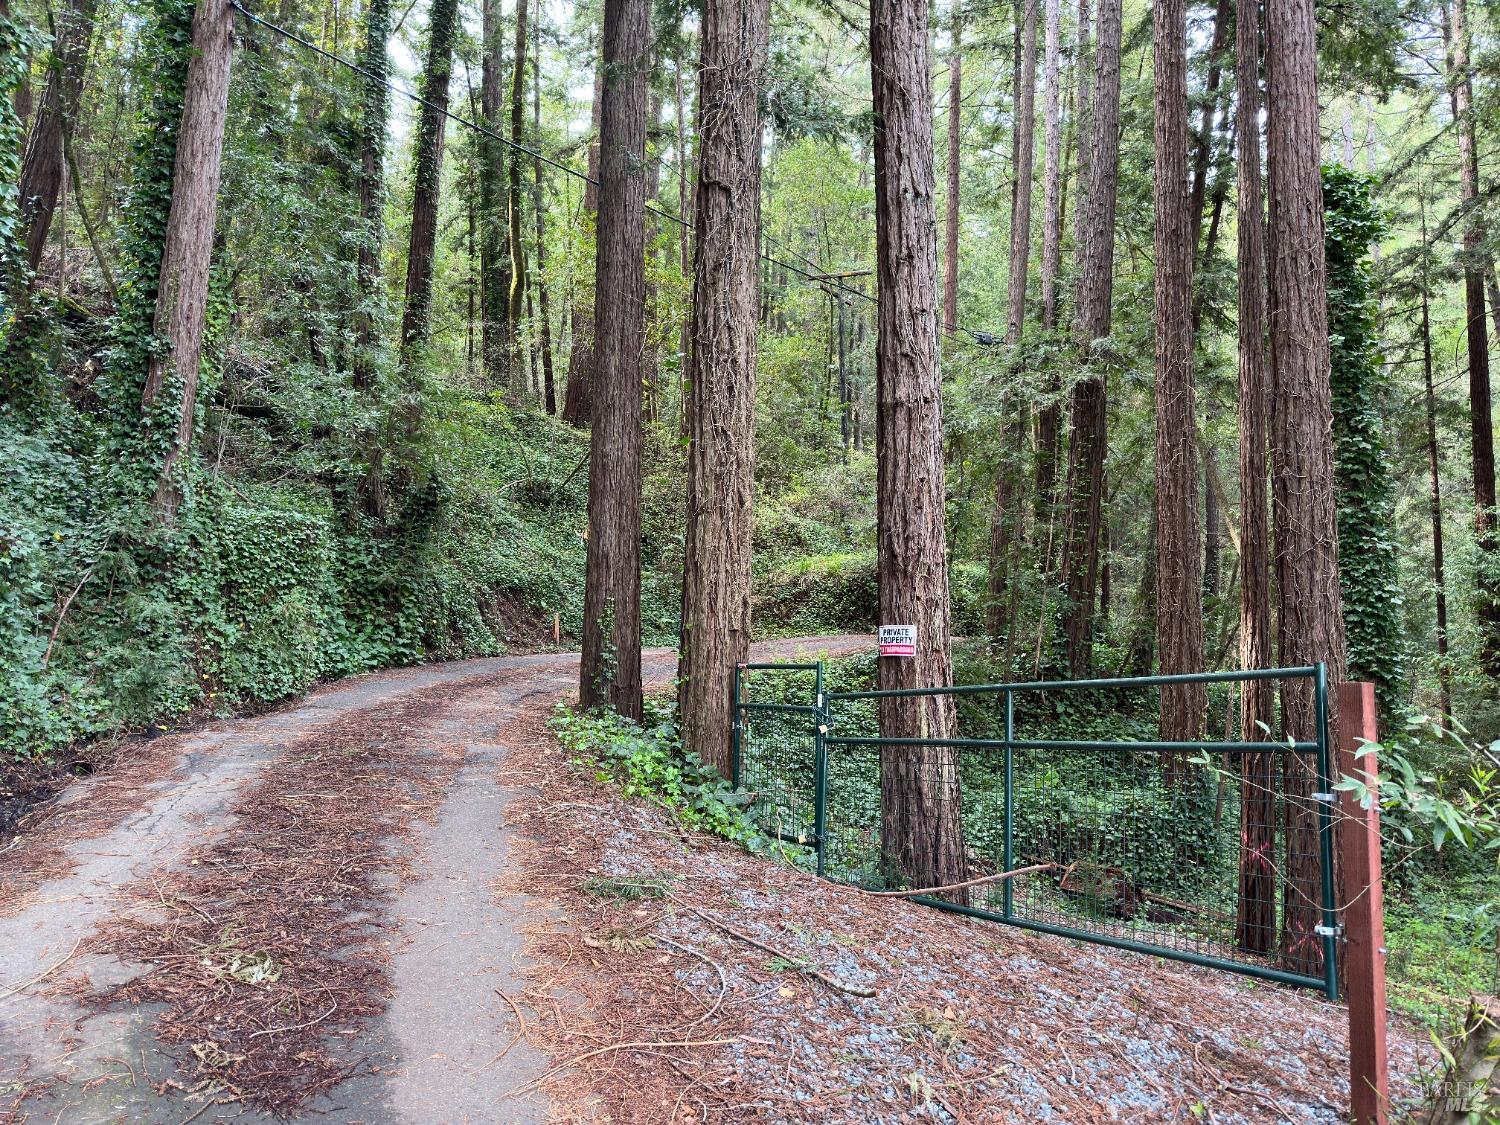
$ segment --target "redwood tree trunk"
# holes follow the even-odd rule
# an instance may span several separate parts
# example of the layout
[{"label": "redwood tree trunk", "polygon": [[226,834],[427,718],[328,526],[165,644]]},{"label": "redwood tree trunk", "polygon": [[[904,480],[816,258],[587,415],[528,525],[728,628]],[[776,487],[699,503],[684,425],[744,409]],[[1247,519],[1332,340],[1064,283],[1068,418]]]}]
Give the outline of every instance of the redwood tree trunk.
[{"label": "redwood tree trunk", "polygon": [[[1011,346],[1017,372],[1020,368],[1019,356],[1014,350],[1019,345],[1025,317],[1031,234],[1031,203],[1034,157],[1035,112],[1036,0],[1019,0],[1015,84],[1015,115],[1013,141],[1015,175],[1013,180],[1009,258],[1006,343]],[[992,524],[988,594],[987,631],[992,638],[1006,637],[1008,650],[1012,645],[1012,626],[1010,572],[1021,534],[1021,514],[1016,503],[1018,463],[1025,440],[1028,408],[1019,395],[1007,395]]]},{"label": "redwood tree trunk", "polygon": [[1095,62],[1090,142],[1080,146],[1080,166],[1085,148],[1090,152],[1084,195],[1079,207],[1080,277],[1076,314],[1077,341],[1088,369],[1071,391],[1070,441],[1063,567],[1066,586],[1064,635],[1067,664],[1072,677],[1086,676],[1091,668],[1095,600],[1098,583],[1101,510],[1107,442],[1107,394],[1105,374],[1097,368],[1096,342],[1110,335],[1114,237],[1119,147],[1121,0],[1104,0],[1100,10]]},{"label": "redwood tree trunk", "polygon": [[18,187],[28,267],[34,271],[40,262],[65,175],[64,133],[70,132],[78,112],[93,29],[97,0],[71,0],[58,19],[52,62],[26,150]]},{"label": "redwood tree trunk", "polygon": [[760,216],[761,130],[758,97],[767,61],[770,0],[704,0],[699,103],[699,144],[692,338],[697,376],[690,388],[685,557],[679,698],[683,743],[728,778],[732,765],[729,703],[736,664],[746,661],[750,636],[750,598]]},{"label": "redwood tree trunk", "polygon": [[360,216],[363,227],[357,255],[357,307],[354,322],[355,346],[352,365],[354,386],[363,392],[374,387],[376,365],[373,353],[376,340],[375,306],[378,300],[383,238],[384,187],[383,176],[389,101],[383,79],[388,71],[387,44],[391,31],[390,0],[371,0],[366,12],[361,65],[367,73],[362,90],[359,189]]},{"label": "redwood tree trunk", "polygon": [[[881,659],[878,679],[882,690],[951,684],[942,415],[939,367],[932,98],[926,2],[872,0],[871,21],[879,333],[876,341],[879,601],[882,623],[916,626],[916,655]],[[949,747],[884,747],[881,756],[882,847],[888,868],[916,887],[961,881],[965,868],[959,785],[955,752]],[[883,698],[879,709],[880,731],[886,737],[952,737],[956,720],[951,697]]]},{"label": "redwood tree trunk", "polygon": [[[1191,291],[1194,253],[1188,170],[1186,17],[1185,0],[1158,0],[1153,4],[1155,100],[1155,417],[1155,529],[1158,558],[1156,615],[1160,669],[1163,676],[1199,672],[1203,669],[1202,579],[1198,511],[1199,485],[1195,388],[1192,363]],[[1191,741],[1201,736],[1207,700],[1202,684],[1164,685],[1161,691],[1160,737],[1168,741]]]},{"label": "redwood tree trunk", "polygon": [[153,332],[168,343],[168,350],[151,352],[142,403],[146,431],[170,428],[169,444],[160,464],[152,503],[153,519],[160,524],[173,524],[182,499],[181,472],[195,427],[197,394],[210,279],[232,51],[233,9],[207,0],[196,7],[192,21],[192,50],[187,68],[174,169],[171,205],[165,233]]},{"label": "redwood tree trunk", "polygon": [[958,318],[960,204],[960,149],[962,92],[961,57],[962,22],[960,5],[954,4],[952,21],[952,42],[950,54],[946,148],[946,193],[943,296],[945,330],[950,333],[957,332]]},{"label": "redwood tree trunk", "polygon": [[[1270,380],[1266,347],[1266,256],[1264,206],[1261,169],[1258,4],[1240,3],[1237,10],[1236,63],[1238,113],[1237,167],[1238,191],[1239,426],[1239,471],[1241,495],[1240,664],[1245,669],[1273,667],[1267,443]],[[1239,947],[1258,953],[1270,952],[1275,940],[1276,895],[1275,754],[1267,752],[1244,756],[1240,807],[1241,841],[1236,938]],[[1241,684],[1240,713],[1241,739],[1249,741],[1269,740],[1275,715],[1272,682],[1256,679]]]},{"label": "redwood tree trunk", "polygon": [[[1332,418],[1313,0],[1267,0],[1265,11],[1269,190],[1272,389],[1271,435],[1280,664],[1287,666],[1327,662],[1330,683],[1345,678],[1345,648],[1339,583],[1332,442]],[[1285,754],[1287,826],[1281,952],[1289,968],[1314,974],[1322,968],[1322,943],[1314,928],[1321,922],[1314,771],[1307,754]],[[1283,733],[1300,741],[1317,737],[1313,685],[1304,679],[1282,684]]]},{"label": "redwood tree trunk", "polygon": [[429,42],[422,87],[423,106],[420,113],[414,159],[412,214],[401,338],[401,362],[408,369],[428,344],[442,161],[452,61],[452,50],[457,22],[457,0],[435,0],[430,17]]},{"label": "redwood tree trunk", "polygon": [[[1044,186],[1041,276],[1042,327],[1050,334],[1058,325],[1058,283],[1061,266],[1061,232],[1063,217],[1060,75],[1060,0],[1045,0],[1044,60]],[[1044,542],[1041,526],[1052,511],[1061,423],[1061,378],[1054,365],[1049,365],[1045,387],[1046,398],[1038,412],[1036,467],[1037,540],[1043,551],[1039,566],[1043,574],[1049,573],[1053,562],[1049,534]]]},{"label": "redwood tree trunk", "polygon": [[[527,289],[527,266],[522,229],[525,202],[522,187],[521,162],[514,150],[508,164],[508,222],[507,231],[510,267],[510,283],[507,312],[507,360],[510,370],[510,395],[513,402],[519,404],[526,398],[526,367],[523,357],[520,328]],[[525,59],[527,43],[527,0],[517,0],[515,14],[515,32],[510,105],[510,135],[514,144],[523,145],[525,128],[524,100]]]},{"label": "redwood tree trunk", "polygon": [[486,132],[479,137],[479,201],[482,344],[483,366],[487,385],[494,390],[509,390],[511,277],[506,208],[502,194],[506,165],[505,147],[499,138],[503,133],[503,101],[504,39],[500,0],[482,0],[481,118]]},{"label": "redwood tree trunk", "polygon": [[[557,415],[553,346],[552,342],[548,292],[545,275],[546,256],[545,239],[545,191],[542,160],[538,157],[534,161],[534,192],[536,247],[536,283],[539,318],[540,347],[543,376],[544,408],[549,415]],[[533,27],[533,138],[539,145],[541,136],[540,87],[541,81],[540,32],[541,18],[539,13]]]},{"label": "redwood tree trunk", "polygon": [[[582,293],[575,301],[572,312],[572,334],[562,419],[572,425],[582,427],[589,425],[592,417],[595,364],[595,331],[593,294]],[[601,59],[596,65],[592,117],[594,138],[589,147],[587,165],[587,179],[583,196],[583,223],[596,225],[599,205],[600,147],[599,135],[605,86],[604,66]]]},{"label": "redwood tree trunk", "polygon": [[650,44],[649,0],[605,0],[602,61],[606,82],[602,100],[599,148],[600,180],[595,298],[594,415],[590,446],[589,523],[582,655],[580,667],[580,703],[586,709],[602,705],[637,721],[642,711],[640,635],[640,509],[642,480],[641,357],[644,340],[644,235],[648,49]]}]

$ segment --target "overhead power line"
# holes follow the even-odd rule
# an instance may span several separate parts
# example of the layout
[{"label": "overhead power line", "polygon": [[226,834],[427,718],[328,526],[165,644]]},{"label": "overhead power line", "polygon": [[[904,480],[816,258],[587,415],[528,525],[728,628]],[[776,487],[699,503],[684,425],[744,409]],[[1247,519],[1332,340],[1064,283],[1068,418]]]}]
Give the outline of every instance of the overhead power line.
[{"label": "overhead power line", "polygon": [[[418,104],[436,111],[447,119],[568,175],[597,186],[599,181],[536,149],[494,131],[373,72],[346,58],[322,47],[303,36],[251,12],[238,0],[228,0],[229,6],[249,21],[291,41]],[[815,273],[776,257],[762,252],[758,255],[764,260],[826,290],[835,290],[872,304],[878,303],[875,296],[843,284],[838,275],[830,273],[799,252],[796,256],[814,264]],[[988,345],[998,342],[994,335],[969,329],[960,325],[955,328],[977,344]],[[646,210],[680,226],[689,227],[687,220],[648,201]]]}]

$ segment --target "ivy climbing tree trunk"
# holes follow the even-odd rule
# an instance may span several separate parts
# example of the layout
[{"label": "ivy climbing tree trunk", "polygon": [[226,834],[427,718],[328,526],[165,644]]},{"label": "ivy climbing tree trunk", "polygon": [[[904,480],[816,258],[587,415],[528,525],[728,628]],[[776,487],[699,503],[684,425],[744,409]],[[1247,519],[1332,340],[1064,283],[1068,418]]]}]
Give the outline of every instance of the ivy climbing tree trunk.
[{"label": "ivy climbing tree trunk", "polygon": [[[1186,9],[1184,0],[1158,0],[1153,4],[1155,107],[1154,124],[1155,173],[1155,536],[1158,555],[1156,615],[1160,669],[1164,676],[1203,671],[1202,565],[1198,513],[1199,484],[1191,296],[1194,252],[1188,169]],[[1190,741],[1201,737],[1206,707],[1206,692],[1202,684],[1171,684],[1161,689],[1160,736],[1167,741]]]},{"label": "ivy climbing tree trunk", "polygon": [[757,345],[758,263],[760,227],[761,133],[758,97],[764,80],[769,38],[769,0],[705,0],[702,17],[692,345],[697,376],[690,389],[685,551],[679,704],[684,745],[728,778],[732,767],[729,703],[736,664],[746,661],[750,636],[751,557]]},{"label": "ivy climbing tree trunk", "polygon": [[1325,247],[1328,275],[1328,312],[1331,335],[1331,381],[1341,587],[1350,677],[1374,682],[1384,721],[1391,722],[1400,706],[1404,679],[1402,601],[1394,543],[1393,488],[1381,416],[1385,369],[1376,362],[1377,337],[1367,261],[1370,246],[1379,240],[1384,225],[1364,179],[1344,166],[1330,165],[1324,169],[1323,190],[1327,229]]},{"label": "ivy climbing tree trunk", "polygon": [[580,703],[586,709],[603,705],[633,720],[641,717],[640,624],[640,508],[642,483],[641,358],[644,340],[644,275],[645,149],[650,0],[605,0],[603,46],[604,89],[599,144],[600,179],[594,324],[596,328],[593,423],[590,446],[589,519],[582,656],[580,666]]},{"label": "ivy climbing tree trunk", "polygon": [[[1331,684],[1345,680],[1345,645],[1338,571],[1329,348],[1323,230],[1314,10],[1312,0],[1267,0],[1265,8],[1266,84],[1273,403],[1280,404],[1270,417],[1280,664],[1288,667],[1326,662]],[[1286,824],[1281,954],[1288,968],[1314,974],[1322,969],[1322,943],[1315,930],[1321,922],[1316,803],[1311,798],[1316,777],[1306,754],[1286,754],[1285,761]],[[1281,685],[1283,728],[1286,737],[1311,741],[1318,735],[1312,683],[1293,679]],[[1331,728],[1336,731],[1336,693],[1329,692]]]},{"label": "ivy climbing tree trunk", "polygon": [[[588,426],[592,418],[593,386],[595,367],[595,332],[593,294],[581,293],[575,301],[572,311],[572,336],[562,418],[570,424],[579,427]],[[605,77],[603,60],[596,63],[592,120],[593,137],[588,149],[587,180],[584,188],[581,220],[586,227],[596,226],[599,204],[600,146],[599,137]]]},{"label": "ivy climbing tree trunk", "polygon": [[[353,320],[352,378],[355,387],[367,400],[367,405],[376,406],[379,340],[378,315],[384,307],[381,266],[384,240],[384,165],[390,101],[385,83],[389,71],[388,42],[391,32],[390,0],[371,0],[365,14],[364,40],[359,61],[364,72],[360,126],[359,208],[362,227],[357,255],[356,302]],[[377,424],[370,424],[361,438],[366,463],[357,489],[360,508],[371,518],[383,520],[388,508],[384,477],[384,452]]]},{"label": "ivy climbing tree trunk", "polygon": [[1066,661],[1071,676],[1084,677],[1091,670],[1095,603],[1099,573],[1101,514],[1107,444],[1107,386],[1099,352],[1110,332],[1119,145],[1121,0],[1103,0],[1099,12],[1098,41],[1094,51],[1094,79],[1091,106],[1091,139],[1080,147],[1080,166],[1085,146],[1089,153],[1079,225],[1080,281],[1075,315],[1077,341],[1086,370],[1074,385],[1070,402],[1070,434],[1063,564],[1066,598],[1063,620]]},{"label": "ivy climbing tree trunk", "polygon": [[34,271],[40,263],[65,176],[64,134],[72,129],[80,104],[98,0],[70,0],[58,18],[48,75],[29,140],[19,180],[19,196],[25,232],[26,258],[29,268]]},{"label": "ivy climbing tree trunk", "polygon": [[[1241,500],[1240,599],[1239,655],[1242,669],[1273,667],[1271,566],[1267,452],[1270,379],[1266,346],[1266,235],[1261,165],[1260,21],[1258,3],[1239,3],[1236,14],[1236,74],[1239,129],[1237,140],[1238,220],[1239,468]],[[1277,871],[1275,810],[1276,754],[1268,752],[1245,755],[1241,787],[1241,825],[1236,940],[1241,949],[1267,954],[1275,944]],[[1240,685],[1240,738],[1249,741],[1269,741],[1274,720],[1273,682],[1253,679]]]},{"label": "ivy climbing tree trunk", "polygon": [[[6,295],[5,309],[0,309],[0,324],[6,331],[2,344],[8,341],[15,315],[16,302],[28,281],[25,268],[26,256],[21,231],[20,201],[16,186],[21,167],[21,150],[24,143],[24,126],[16,110],[14,99],[27,71],[23,32],[20,23],[11,16],[8,0],[0,0],[0,291]],[[0,391],[5,405],[14,408],[18,396],[29,393],[15,385],[8,361],[0,369]]]},{"label": "ivy climbing tree trunk", "polygon": [[200,0],[192,18],[192,50],[187,68],[173,177],[171,205],[165,233],[153,328],[156,336],[166,342],[167,350],[152,350],[142,399],[143,426],[149,441],[162,440],[164,445],[151,504],[154,522],[165,526],[174,523],[182,498],[182,474],[195,427],[201,356],[207,311],[232,52],[233,9],[214,0]]},{"label": "ivy climbing tree trunk", "polygon": [[[401,362],[409,372],[428,345],[443,153],[454,40],[457,28],[457,0],[435,0],[430,14],[429,41],[421,92],[423,100],[418,125],[414,156],[412,213],[401,337]],[[409,417],[406,428],[409,432],[415,424]]]},{"label": "ivy climbing tree trunk", "polygon": [[[933,687],[951,683],[950,616],[945,526],[943,436],[939,367],[933,117],[927,5],[903,0],[874,0],[871,6],[871,62],[875,124],[876,259],[879,327],[877,339],[877,541],[881,622],[917,626],[916,652],[912,658],[881,659],[878,685],[883,689]],[[940,885],[964,879],[965,861],[957,764],[951,747],[884,747],[881,757],[882,847],[888,869],[916,886]],[[878,720],[883,737],[949,738],[955,730],[955,713],[951,697],[882,698]]]}]

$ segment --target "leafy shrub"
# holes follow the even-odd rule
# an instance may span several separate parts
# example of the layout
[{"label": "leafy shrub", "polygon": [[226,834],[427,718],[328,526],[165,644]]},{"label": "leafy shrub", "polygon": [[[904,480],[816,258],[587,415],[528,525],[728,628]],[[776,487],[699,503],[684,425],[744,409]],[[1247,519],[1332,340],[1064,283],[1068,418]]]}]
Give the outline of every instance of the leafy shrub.
[{"label": "leafy shrub", "polygon": [[675,708],[668,706],[641,726],[610,712],[579,713],[559,704],[550,724],[560,743],[601,780],[617,784],[626,798],[641,798],[669,810],[684,826],[714,834],[739,844],[755,853],[785,853],[785,846],[767,836],[749,813],[750,795],[736,790],[694,753],[683,751],[674,718]]}]

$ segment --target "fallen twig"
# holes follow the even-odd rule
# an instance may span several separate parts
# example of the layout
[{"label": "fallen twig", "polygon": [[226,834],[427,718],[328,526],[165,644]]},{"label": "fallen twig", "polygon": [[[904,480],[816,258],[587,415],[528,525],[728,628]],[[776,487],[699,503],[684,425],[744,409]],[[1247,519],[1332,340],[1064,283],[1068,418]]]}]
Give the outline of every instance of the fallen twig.
[{"label": "fallen twig", "polygon": [[793,955],[786,951],[769,945],[732,927],[722,920],[695,907],[672,895],[665,896],[684,909],[715,926],[732,936],[775,957],[780,958],[798,967],[799,971],[819,981],[832,989],[851,995],[868,998],[878,994],[874,988],[848,984],[814,966],[807,964],[804,959]]},{"label": "fallen twig", "polygon": [[251,1040],[266,1035],[302,1030],[313,1026],[321,1022],[337,1010],[337,1001],[334,1001],[332,1007],[320,1016],[303,1024],[264,1029],[250,1034],[247,1038]]},{"label": "fallen twig", "polygon": [[81,936],[66,956],[36,976],[20,984],[0,990],[0,999],[6,999],[22,992],[46,978],[73,958],[82,942]]},{"label": "fallen twig", "polygon": [[906,890],[886,891],[873,891],[857,888],[861,893],[874,897],[899,897],[903,898],[938,894],[975,886],[1007,880],[1021,875],[1054,869],[1059,865],[1052,863],[1041,863],[1026,867],[980,877],[942,886]]},{"label": "fallen twig", "polygon": [[617,1050],[634,1049],[686,1048],[725,1045],[737,1042],[738,1037],[707,1040],[647,1041],[635,1041],[608,1045],[588,1051],[550,1069],[543,1074],[524,1083],[505,1094],[502,1098],[512,1098],[528,1091],[556,1074],[591,1058]]},{"label": "fallen twig", "polygon": [[504,1049],[478,1069],[483,1070],[499,1061],[518,1043],[526,1036],[527,1028],[524,1016],[520,1008],[507,994],[498,988],[494,990],[510,1006],[518,1021],[519,1026],[518,1033]]}]

